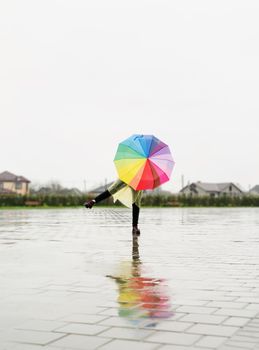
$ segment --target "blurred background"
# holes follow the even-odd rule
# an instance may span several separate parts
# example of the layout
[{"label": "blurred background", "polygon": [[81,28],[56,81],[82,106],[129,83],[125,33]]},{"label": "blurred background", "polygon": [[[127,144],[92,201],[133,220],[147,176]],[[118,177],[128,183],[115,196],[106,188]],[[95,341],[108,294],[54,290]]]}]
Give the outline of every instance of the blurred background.
[{"label": "blurred background", "polygon": [[0,172],[7,171],[24,176],[37,185],[52,182],[86,191],[109,182],[116,178],[116,172],[113,162],[118,143],[134,133],[153,134],[169,145],[176,163],[172,178],[163,188],[172,192],[180,191],[182,185],[193,181],[238,183],[246,190],[258,183],[259,163],[259,144],[258,140],[259,110],[258,100],[259,90],[258,1],[220,0],[216,2],[197,0],[170,1],[156,0],[106,1],[70,0],[20,1],[10,0],[0,2],[0,129]]}]

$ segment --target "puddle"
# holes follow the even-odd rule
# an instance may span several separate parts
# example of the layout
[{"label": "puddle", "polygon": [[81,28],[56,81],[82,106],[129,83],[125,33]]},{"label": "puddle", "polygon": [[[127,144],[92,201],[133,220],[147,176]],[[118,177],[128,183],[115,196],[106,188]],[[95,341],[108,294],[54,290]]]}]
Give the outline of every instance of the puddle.
[{"label": "puddle", "polygon": [[155,327],[159,320],[171,318],[173,315],[170,299],[170,293],[166,279],[160,278],[145,276],[145,268],[144,263],[140,260],[138,238],[134,238],[132,242],[132,261],[122,261],[117,268],[117,272],[113,275],[107,275],[106,277],[113,279],[117,285],[118,291],[118,295],[117,299],[118,305],[118,315],[123,318],[126,318],[131,323],[139,327]]}]

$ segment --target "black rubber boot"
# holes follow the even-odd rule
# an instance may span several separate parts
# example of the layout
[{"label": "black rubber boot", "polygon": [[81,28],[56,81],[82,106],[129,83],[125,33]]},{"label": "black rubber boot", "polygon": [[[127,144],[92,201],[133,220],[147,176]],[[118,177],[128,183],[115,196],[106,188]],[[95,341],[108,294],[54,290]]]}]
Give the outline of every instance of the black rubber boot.
[{"label": "black rubber boot", "polygon": [[96,202],[95,200],[91,200],[89,201],[84,203],[84,206],[89,209],[91,209]]},{"label": "black rubber boot", "polygon": [[140,231],[138,227],[137,226],[133,226],[132,229],[132,235],[135,236],[140,236]]}]

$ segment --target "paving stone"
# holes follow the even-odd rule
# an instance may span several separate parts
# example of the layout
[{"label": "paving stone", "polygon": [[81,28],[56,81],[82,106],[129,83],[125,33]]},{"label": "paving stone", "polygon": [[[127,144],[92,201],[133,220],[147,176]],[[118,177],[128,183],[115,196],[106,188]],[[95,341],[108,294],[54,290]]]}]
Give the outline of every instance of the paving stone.
[{"label": "paving stone", "polygon": [[158,348],[157,344],[148,343],[144,342],[131,341],[123,340],[112,340],[112,341],[104,345],[99,348],[101,350],[121,350],[123,349],[128,350],[132,349],[137,350],[155,350]]},{"label": "paving stone", "polygon": [[237,350],[240,349],[244,349],[242,350],[249,349],[255,349],[255,344],[253,343],[246,342],[242,342],[228,341],[227,345],[230,346],[231,346],[237,349]]},{"label": "paving stone", "polygon": [[242,297],[236,300],[239,302],[254,304],[259,304],[259,297],[254,297],[250,296],[252,297]]},{"label": "paving stone", "polygon": [[192,346],[194,345],[190,346],[173,345],[163,345],[157,349],[160,350],[211,350],[211,348],[200,347]]},{"label": "paving stone", "polygon": [[235,302],[226,302],[212,301],[205,306],[209,307],[224,308],[241,309],[243,309],[246,305],[247,307],[247,303]]},{"label": "paving stone", "polygon": [[80,314],[74,314],[68,315],[62,318],[61,321],[72,323],[81,323],[94,324],[102,321],[108,318],[108,316],[103,315],[94,315],[82,314],[78,313]]},{"label": "paving stone", "polygon": [[101,326],[99,325],[86,324],[78,323],[71,323],[59,328],[57,328],[55,332],[57,332],[69,334],[76,334],[91,335],[95,335],[100,333],[108,329],[108,327]]},{"label": "paving stone", "polygon": [[174,300],[174,305],[178,305],[193,306],[202,306],[207,304],[209,302],[205,300],[185,299],[179,299],[181,298]]},{"label": "paving stone", "polygon": [[184,321],[196,323],[215,324],[220,324],[225,320],[227,319],[227,316],[212,315],[196,314],[190,314],[181,318],[181,322],[186,322]]},{"label": "paving stone", "polygon": [[[115,327],[121,327],[136,328],[136,323],[135,325],[134,319],[132,323],[131,320],[126,318],[120,317],[111,317],[107,318],[103,321],[97,324],[108,327],[114,326]],[[143,318],[143,325],[145,320]],[[141,325],[141,322],[138,324]]]},{"label": "paving stone", "polygon": [[243,329],[239,330],[238,334],[237,332],[238,336],[244,336],[250,338],[250,339],[257,338],[259,339],[259,332],[252,332],[254,333],[248,332],[246,331],[245,326]]},{"label": "paving stone", "polygon": [[107,339],[103,339],[95,336],[72,335],[71,335],[66,336],[60,340],[53,343],[50,345],[54,348],[68,349],[70,350],[74,349],[79,350],[93,350],[102,345],[108,342]]},{"label": "paving stone", "polygon": [[175,321],[176,320],[180,320],[182,317],[188,315],[186,313],[176,312],[174,312],[172,317],[170,318]]},{"label": "paving stone", "polygon": [[238,329],[238,327],[227,326],[209,325],[201,324],[197,324],[190,328],[189,328],[187,332],[190,333],[207,335],[226,336],[232,336]]},{"label": "paving stone", "polygon": [[144,329],[132,328],[124,328],[114,327],[100,334],[100,337],[114,338],[123,339],[139,339],[137,340],[143,339],[152,334],[153,332],[154,331]]},{"label": "paving stone", "polygon": [[200,339],[200,336],[191,334],[182,333],[170,332],[165,332],[159,331],[154,334],[150,336],[147,340],[152,342],[163,343],[179,345],[193,345],[196,341]]},{"label": "paving stone", "polygon": [[14,330],[9,333],[9,340],[11,340],[15,342],[25,343],[39,345],[46,345],[54,340],[62,338],[65,335],[57,334],[59,333],[47,332],[40,331],[24,330]]},{"label": "paving stone", "polygon": [[3,350],[41,350],[46,348],[48,347],[43,347],[40,345],[21,344],[13,344],[9,346],[4,347],[6,346],[3,347]]},{"label": "paving stone", "polygon": [[221,345],[227,341],[228,339],[227,337],[211,336],[205,336],[194,345],[201,347],[206,347],[216,349]]},{"label": "paving stone", "polygon": [[99,313],[99,315],[110,316],[118,316],[118,309],[117,307],[115,308],[110,308],[106,309],[103,311]]},{"label": "paving stone", "polygon": [[218,310],[216,309],[218,308],[206,307],[186,306],[182,306],[177,309],[178,312],[189,313],[206,314],[211,314]]},{"label": "paving stone", "polygon": [[249,333],[247,336],[241,335],[239,333],[235,335],[231,340],[237,342],[245,342],[243,343],[249,342],[258,343],[258,339],[254,337],[252,337]]},{"label": "paving stone", "polygon": [[252,288],[251,287],[237,286],[239,287],[233,286],[221,286],[223,287],[219,287],[218,290],[228,292],[226,293],[237,292],[251,292],[252,290]]},{"label": "paving stone", "polygon": [[255,324],[259,325],[259,318],[257,314],[257,317],[252,320],[251,323],[252,325],[252,323]]},{"label": "paving stone", "polygon": [[249,319],[240,317],[231,317],[229,318],[225,321],[223,323],[224,325],[237,326],[241,327],[248,323],[249,321]]},{"label": "paving stone", "polygon": [[251,335],[254,334],[259,334],[259,327],[255,327],[250,325],[250,323],[249,323],[243,328],[242,329],[249,333],[251,333]]},{"label": "paving stone", "polygon": [[63,322],[54,321],[50,320],[39,320],[35,319],[33,320],[29,320],[26,322],[16,327],[16,329],[30,330],[47,331],[52,331],[56,329],[65,325],[65,323]]},{"label": "paving stone", "polygon": [[178,332],[182,332],[189,328],[194,324],[192,323],[187,322],[171,321],[163,321],[165,322],[157,323],[159,324],[155,326],[155,329],[159,330],[172,331]]},{"label": "paving stone", "polygon": [[250,310],[256,311],[258,314],[259,310],[259,304],[251,303],[250,304],[249,303],[245,309]]},{"label": "paving stone", "polygon": [[224,308],[219,310],[214,313],[216,315],[225,315],[230,316],[245,317],[250,318],[254,317],[257,313],[257,311],[244,309],[232,309]]},{"label": "paving stone", "polygon": [[259,304],[259,297],[239,297],[241,298],[237,299],[238,302],[251,303]]},{"label": "paving stone", "polygon": [[228,294],[227,295],[235,297],[253,297],[258,296],[259,293],[252,291],[248,292],[244,292],[243,290],[243,292],[239,291],[239,292],[234,291],[230,291],[226,293]]}]

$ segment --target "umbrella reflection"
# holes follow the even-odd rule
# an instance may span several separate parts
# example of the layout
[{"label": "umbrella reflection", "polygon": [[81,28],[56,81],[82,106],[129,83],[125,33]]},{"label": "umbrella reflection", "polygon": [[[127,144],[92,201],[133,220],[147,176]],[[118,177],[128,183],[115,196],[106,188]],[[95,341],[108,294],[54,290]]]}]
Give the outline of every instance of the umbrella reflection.
[{"label": "umbrella reflection", "polygon": [[127,318],[132,323],[138,326],[151,327],[156,325],[159,319],[163,319],[170,318],[173,314],[170,303],[170,299],[166,282],[164,279],[151,278],[143,275],[143,264],[140,259],[139,250],[138,237],[133,237],[132,248],[132,261],[126,262],[122,262],[119,267],[119,270],[116,276],[106,276],[115,280],[118,287],[118,300],[119,308],[118,312],[119,316]]}]

